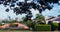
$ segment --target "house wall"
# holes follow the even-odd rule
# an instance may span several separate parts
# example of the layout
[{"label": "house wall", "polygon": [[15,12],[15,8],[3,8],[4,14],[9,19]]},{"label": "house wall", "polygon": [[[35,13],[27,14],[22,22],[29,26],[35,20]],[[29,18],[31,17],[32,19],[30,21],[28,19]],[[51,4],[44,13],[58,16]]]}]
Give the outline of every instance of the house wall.
[{"label": "house wall", "polygon": [[55,22],[59,23],[60,21],[53,21],[53,24]]},{"label": "house wall", "polygon": [[[46,24],[48,24],[48,21],[51,21],[49,20],[46,20]],[[54,22],[59,23],[60,21],[53,21],[54,24]]]}]

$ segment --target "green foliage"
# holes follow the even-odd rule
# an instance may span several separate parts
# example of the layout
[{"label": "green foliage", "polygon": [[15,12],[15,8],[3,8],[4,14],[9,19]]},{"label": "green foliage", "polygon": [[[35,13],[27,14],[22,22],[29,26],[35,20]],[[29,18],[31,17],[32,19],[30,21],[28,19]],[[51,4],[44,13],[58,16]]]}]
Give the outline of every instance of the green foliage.
[{"label": "green foliage", "polygon": [[27,26],[31,26],[32,25],[32,21],[29,20],[26,22]]},{"label": "green foliage", "polygon": [[23,21],[23,23],[26,22],[28,21],[25,21],[25,18],[27,17],[22,17]]},{"label": "green foliage", "polygon": [[10,23],[18,22],[15,20],[11,20],[11,21],[8,22]]},{"label": "green foliage", "polygon": [[36,23],[29,20],[26,22],[25,22],[28,27],[34,28],[34,27]]},{"label": "green foliage", "polygon": [[39,14],[38,15],[37,13],[36,18],[38,18],[42,20],[44,20],[44,16],[43,16]]},{"label": "green foliage", "polygon": [[58,27],[58,23],[56,22],[54,22],[53,25],[57,27]]},{"label": "green foliage", "polygon": [[4,20],[2,20],[2,23],[8,23],[10,21]]},{"label": "green foliage", "polygon": [[35,26],[35,30],[38,31],[51,31],[51,26],[46,24],[45,25],[41,24],[36,24]]},{"label": "green foliage", "polygon": [[10,27],[15,27],[17,25],[15,24],[10,23]]},{"label": "green foliage", "polygon": [[36,17],[35,21],[40,22],[44,21],[45,24],[46,22],[45,21],[45,17],[43,15],[37,14],[36,13]]},{"label": "green foliage", "polygon": [[1,26],[2,26],[1,22],[0,25]]}]

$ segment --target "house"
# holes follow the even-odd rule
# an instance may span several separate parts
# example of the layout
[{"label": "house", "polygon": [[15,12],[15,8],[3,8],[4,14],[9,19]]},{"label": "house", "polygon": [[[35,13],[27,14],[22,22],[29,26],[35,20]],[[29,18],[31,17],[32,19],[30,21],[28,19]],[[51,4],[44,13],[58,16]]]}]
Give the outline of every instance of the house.
[{"label": "house", "polygon": [[57,18],[52,21],[54,21],[58,23],[60,23],[60,17],[57,17]]},{"label": "house", "polygon": [[60,23],[60,17],[49,17],[44,20],[46,20],[46,24],[50,21],[52,21],[54,23],[55,22]]},{"label": "house", "polygon": [[4,25],[0,26],[0,29],[5,29],[5,28],[10,26],[10,24],[2,24]]},{"label": "house", "polygon": [[18,26],[18,28],[29,29],[29,27],[24,24],[23,24],[16,22],[14,23],[12,23]]},{"label": "house", "polygon": [[15,29],[25,29],[26,30],[30,28],[24,24],[23,24],[16,22],[12,24],[16,25],[13,27],[9,25],[11,24],[2,24],[4,25],[0,26],[0,29],[6,29],[4,28]]},{"label": "house", "polygon": [[50,16],[46,16],[45,19],[47,25],[49,21],[55,22],[52,20],[56,19],[56,17]]}]

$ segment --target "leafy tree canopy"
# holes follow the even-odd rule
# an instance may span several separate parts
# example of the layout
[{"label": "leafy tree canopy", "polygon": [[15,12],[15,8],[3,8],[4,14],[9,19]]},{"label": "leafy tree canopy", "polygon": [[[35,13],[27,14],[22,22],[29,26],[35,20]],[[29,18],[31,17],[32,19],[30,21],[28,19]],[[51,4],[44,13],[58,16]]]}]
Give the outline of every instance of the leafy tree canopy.
[{"label": "leafy tree canopy", "polygon": [[[52,3],[58,3],[59,0],[34,0],[29,3],[27,1],[29,1],[29,0],[25,0],[24,2],[20,2],[19,0],[0,0],[0,5],[3,4],[6,7],[6,6],[9,6],[14,11],[14,13],[16,13],[16,15],[23,14],[23,13],[28,14],[26,15],[27,16],[27,19],[32,17],[32,14],[31,11],[29,9],[34,8],[34,9],[38,9],[40,13],[46,9],[48,9],[51,10],[53,8],[52,6],[48,5]],[[8,8],[4,11],[9,12],[10,9]],[[34,1],[37,1],[37,3],[35,2]],[[15,7],[17,5],[18,7]],[[38,3],[38,4],[37,3]],[[13,9],[12,8],[13,8]]]}]

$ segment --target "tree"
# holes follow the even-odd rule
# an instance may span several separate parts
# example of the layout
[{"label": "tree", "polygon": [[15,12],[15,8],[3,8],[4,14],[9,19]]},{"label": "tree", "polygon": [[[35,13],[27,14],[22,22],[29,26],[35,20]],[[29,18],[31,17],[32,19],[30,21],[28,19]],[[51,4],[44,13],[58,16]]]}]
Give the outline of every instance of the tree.
[{"label": "tree", "polygon": [[[44,16],[40,15],[41,14],[36,14],[36,18],[35,18],[38,23],[42,23],[46,23],[45,20]],[[42,22],[42,21],[43,21],[44,22]]]},{"label": "tree", "polygon": [[[48,4],[51,3],[58,3],[59,0],[34,0],[30,3],[28,3],[26,2],[30,0],[26,0],[23,2],[18,1],[20,2],[16,2],[19,0],[0,0],[0,4],[3,4],[5,6],[10,6],[11,9],[13,6],[13,10],[15,14],[16,12],[16,15],[23,14],[24,13],[28,15],[31,15],[31,16],[28,16],[27,19],[31,19],[31,18],[32,14],[30,10],[28,9],[35,8],[33,9],[38,9],[40,13],[44,10],[47,9],[51,10],[53,7]],[[8,8],[4,11],[9,12],[9,8]],[[14,7],[17,5],[19,7]],[[33,2],[36,1],[37,1],[37,3]],[[37,4],[38,3],[40,4]],[[16,4],[16,5],[15,6],[15,4]]]},{"label": "tree", "polygon": [[24,19],[27,17],[22,17],[22,20],[24,20],[20,23],[23,23],[28,22]]},{"label": "tree", "polygon": [[28,27],[33,29],[31,30],[34,30],[35,26],[36,23],[29,20],[26,22],[25,22]]},{"label": "tree", "polygon": [[9,23],[9,21],[7,20],[2,20],[2,23]]},{"label": "tree", "polygon": [[11,23],[19,22],[16,20],[10,20],[12,21],[8,21]]},{"label": "tree", "polygon": [[60,15],[57,16],[60,17]]}]

